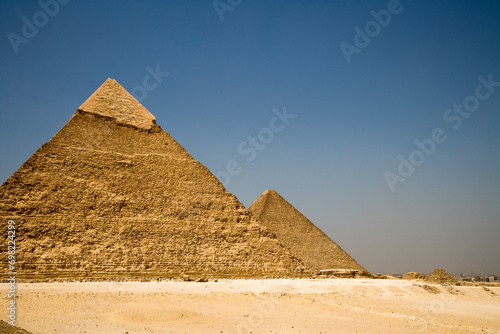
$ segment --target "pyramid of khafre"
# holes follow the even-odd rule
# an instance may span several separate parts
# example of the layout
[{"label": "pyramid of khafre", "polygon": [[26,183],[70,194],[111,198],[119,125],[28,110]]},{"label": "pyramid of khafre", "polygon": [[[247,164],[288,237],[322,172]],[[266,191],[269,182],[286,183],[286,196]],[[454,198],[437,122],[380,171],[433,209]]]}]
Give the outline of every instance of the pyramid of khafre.
[{"label": "pyramid of khafre", "polygon": [[364,272],[366,270],[361,266],[337,244],[333,241],[295,208],[274,190],[266,190],[248,209],[260,222],[271,230],[278,238],[292,253],[296,257],[302,261],[307,270],[314,271],[332,269],[352,269]]},{"label": "pyramid of khafre", "polygon": [[[235,196],[228,192],[209,170],[190,156],[172,137],[155,123],[155,118],[121,86],[114,80],[108,79],[75,113],[59,132],[47,143],[43,145],[0,187],[0,234],[7,236],[7,221],[14,220],[16,228],[16,268],[19,277],[111,277],[117,275],[177,275],[183,272],[216,275],[259,275],[264,273],[285,274],[303,269],[303,265],[277,240],[275,235],[256,221]],[[1,248],[2,267],[6,268],[7,252],[6,241]]]}]

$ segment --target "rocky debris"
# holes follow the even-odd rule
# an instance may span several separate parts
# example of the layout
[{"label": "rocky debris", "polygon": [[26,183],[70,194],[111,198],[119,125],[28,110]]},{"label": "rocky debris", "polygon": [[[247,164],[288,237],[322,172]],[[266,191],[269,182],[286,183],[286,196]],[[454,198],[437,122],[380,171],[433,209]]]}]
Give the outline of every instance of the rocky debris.
[{"label": "rocky debris", "polygon": [[292,253],[292,254],[303,262],[307,270],[315,272],[326,269],[342,269],[346,270],[359,271],[369,275],[369,273],[361,266],[339,246],[274,190],[266,190],[248,209],[258,220],[270,230]]},{"label": "rocky debris", "polygon": [[5,334],[31,334],[31,333],[25,330],[15,326],[13,326],[2,320],[0,320],[0,333]]},{"label": "rocky debris", "polygon": [[201,277],[195,280],[197,281],[194,282],[201,282],[203,283],[208,282],[208,279],[205,277]]},{"label": "rocky debris", "polygon": [[494,298],[496,295],[496,293],[488,288],[484,286],[483,285],[482,289],[487,292],[490,293]]},{"label": "rocky debris", "polygon": [[456,282],[454,278],[450,275],[443,269],[441,268],[437,268],[425,279],[429,282],[441,284],[451,284]]},{"label": "rocky debris", "polygon": [[[98,278],[126,279],[132,277],[177,277],[183,272],[217,276],[251,277],[269,273],[276,275],[289,275],[304,269],[302,265],[267,227],[260,224],[233,194],[229,193],[214,175],[193,157],[165,131],[155,124],[155,118],[114,80],[108,79],[75,113],[59,132],[31,156],[0,188],[0,234],[7,235],[7,220],[14,219],[16,226],[16,263],[19,279],[77,279],[81,281]],[[0,254],[3,268],[7,268],[7,247],[2,247]]]},{"label": "rocky debris", "polygon": [[389,276],[390,275],[385,275],[376,273],[376,274],[373,275],[373,279],[390,279]]},{"label": "rocky debris", "polygon": [[366,270],[362,270],[356,273],[356,278],[373,278],[373,275],[369,272]]},{"label": "rocky debris", "polygon": [[440,290],[434,286],[429,285],[425,284],[423,285],[419,285],[419,287],[420,287],[432,294],[439,294],[440,292]]},{"label": "rocky debris", "polygon": [[345,269],[323,269],[319,271],[318,275],[322,278],[332,277],[347,278],[355,278],[356,275],[358,271],[357,270]]},{"label": "rocky debris", "polygon": [[406,280],[413,280],[418,279],[425,280],[427,276],[425,274],[414,271],[412,271],[405,274],[404,274],[402,278]]},{"label": "rocky debris", "polygon": [[460,290],[457,289],[451,286],[448,286],[447,290],[450,294],[455,295],[460,295]]}]

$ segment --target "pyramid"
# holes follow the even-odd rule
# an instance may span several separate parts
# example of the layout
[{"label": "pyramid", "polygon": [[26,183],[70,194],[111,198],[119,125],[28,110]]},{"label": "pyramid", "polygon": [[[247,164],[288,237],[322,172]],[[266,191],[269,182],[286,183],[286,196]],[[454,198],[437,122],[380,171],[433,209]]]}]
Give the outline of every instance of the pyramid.
[{"label": "pyramid", "polygon": [[339,246],[274,190],[266,190],[248,209],[260,222],[271,230],[278,238],[292,253],[296,257],[302,261],[307,270],[312,271],[316,271],[332,269],[347,269],[358,270],[363,273],[367,271],[361,266]]},{"label": "pyramid", "polygon": [[425,279],[428,281],[434,283],[451,283],[455,282],[455,279],[443,269],[441,268],[437,268]]},{"label": "pyramid", "polygon": [[[147,276],[155,275],[174,276],[182,274],[256,276],[267,274],[291,274],[303,267],[266,227],[262,226],[207,168],[193,158],[190,154],[156,123],[155,117],[113,79],[109,79],[82,104],[59,132],[32,155],[0,188],[0,213],[1,233],[7,235],[7,220],[14,220],[16,227],[16,267],[19,278],[48,278]],[[1,263],[6,269],[7,249],[2,245]]]}]

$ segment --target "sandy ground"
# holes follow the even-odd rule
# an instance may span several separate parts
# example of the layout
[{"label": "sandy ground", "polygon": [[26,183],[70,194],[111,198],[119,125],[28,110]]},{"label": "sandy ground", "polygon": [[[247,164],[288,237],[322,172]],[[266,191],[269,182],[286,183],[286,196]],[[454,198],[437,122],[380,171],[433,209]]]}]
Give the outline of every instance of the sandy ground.
[{"label": "sandy ground", "polygon": [[[107,282],[18,284],[18,326],[36,334],[41,333],[211,333],[500,333],[500,287],[493,288],[453,286],[429,285],[436,289],[428,288],[420,281],[357,279],[278,279],[274,280],[222,280],[218,282],[199,283],[191,282],[129,282],[119,283]],[[7,314],[7,284],[0,284],[0,308]]]}]

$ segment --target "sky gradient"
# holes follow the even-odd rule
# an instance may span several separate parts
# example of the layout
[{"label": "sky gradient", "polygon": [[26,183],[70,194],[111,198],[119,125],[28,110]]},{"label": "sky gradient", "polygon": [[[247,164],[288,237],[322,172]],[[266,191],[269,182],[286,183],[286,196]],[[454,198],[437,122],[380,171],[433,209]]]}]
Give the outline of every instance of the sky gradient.
[{"label": "sky gradient", "polygon": [[[109,76],[137,97],[156,118],[159,125],[179,142],[193,157],[209,168],[248,207],[265,189],[273,188],[371,272],[401,273],[413,270],[428,273],[439,266],[452,273],[480,272],[500,275],[500,103],[500,67],[500,3],[493,1],[396,1],[285,1],[237,0],[217,2],[219,14],[212,1],[72,1],[49,8],[53,15],[36,14],[44,9],[35,1],[1,1],[0,6],[1,57],[0,102],[0,182],[4,182],[23,162],[58,131],[78,108]],[[396,182],[392,190],[386,179],[386,171],[397,175],[401,157],[408,161],[411,155],[418,164],[404,182]],[[419,149],[414,140],[428,140],[438,128],[447,139],[435,144],[431,154],[411,153]],[[283,122],[272,121],[285,110],[291,116]],[[22,26],[37,20],[36,33]],[[357,50],[346,58],[341,45]],[[239,165],[228,168],[234,175],[223,177],[231,160]],[[454,105],[465,104],[471,110],[453,111]],[[25,39],[23,43],[9,41],[15,35]]]}]

